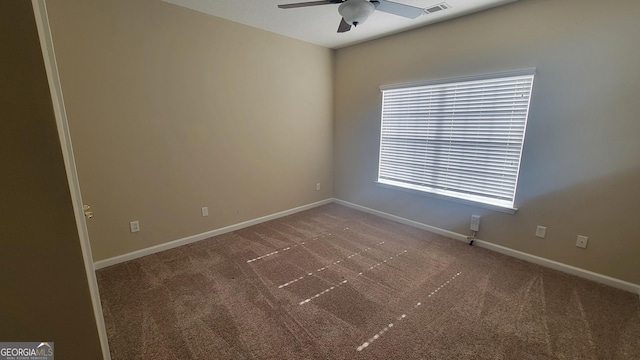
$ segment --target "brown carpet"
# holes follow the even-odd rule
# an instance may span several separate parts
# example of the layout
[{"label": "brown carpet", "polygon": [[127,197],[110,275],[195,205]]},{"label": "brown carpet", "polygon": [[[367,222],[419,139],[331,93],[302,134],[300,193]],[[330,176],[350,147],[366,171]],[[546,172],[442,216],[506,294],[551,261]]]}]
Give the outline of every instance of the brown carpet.
[{"label": "brown carpet", "polygon": [[578,278],[334,204],[330,204],[304,212],[103,269],[97,272],[112,359],[546,359],[640,359],[640,302],[637,295]]}]

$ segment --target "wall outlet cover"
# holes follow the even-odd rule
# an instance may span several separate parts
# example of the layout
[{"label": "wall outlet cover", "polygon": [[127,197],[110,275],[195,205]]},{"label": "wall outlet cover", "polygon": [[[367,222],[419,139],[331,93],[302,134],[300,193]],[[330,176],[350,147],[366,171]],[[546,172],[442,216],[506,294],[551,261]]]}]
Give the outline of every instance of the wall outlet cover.
[{"label": "wall outlet cover", "polygon": [[479,231],[479,229],[481,217],[480,215],[472,215],[471,220],[470,229],[473,231]]}]

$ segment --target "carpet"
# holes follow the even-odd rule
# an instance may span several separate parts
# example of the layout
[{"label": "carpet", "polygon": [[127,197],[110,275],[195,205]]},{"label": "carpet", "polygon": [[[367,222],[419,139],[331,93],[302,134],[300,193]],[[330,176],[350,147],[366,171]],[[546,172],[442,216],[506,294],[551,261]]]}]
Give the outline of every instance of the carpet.
[{"label": "carpet", "polygon": [[330,204],[99,270],[97,275],[112,359],[531,359],[640,359],[640,302],[636,295],[519,260],[336,204]]}]

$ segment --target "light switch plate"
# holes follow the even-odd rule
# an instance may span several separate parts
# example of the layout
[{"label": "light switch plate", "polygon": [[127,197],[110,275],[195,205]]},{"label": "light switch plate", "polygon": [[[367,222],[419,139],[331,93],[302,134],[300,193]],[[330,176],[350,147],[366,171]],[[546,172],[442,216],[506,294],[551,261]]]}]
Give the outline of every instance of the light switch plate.
[{"label": "light switch plate", "polygon": [[535,236],[541,238],[545,238],[546,234],[546,227],[542,226],[537,226]]}]

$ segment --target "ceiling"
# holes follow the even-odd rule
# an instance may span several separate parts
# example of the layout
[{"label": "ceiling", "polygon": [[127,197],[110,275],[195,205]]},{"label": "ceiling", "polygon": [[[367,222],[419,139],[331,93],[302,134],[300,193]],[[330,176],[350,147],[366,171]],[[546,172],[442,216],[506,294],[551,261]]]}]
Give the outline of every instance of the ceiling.
[{"label": "ceiling", "polygon": [[[276,5],[289,3],[304,2],[308,0],[163,0],[163,1],[254,27],[322,46],[335,49],[438,22],[460,16],[513,2],[518,0],[444,0],[449,9],[422,15],[416,19],[408,19],[379,11],[375,11],[366,22],[346,33],[336,33],[341,17],[338,13],[338,5],[334,4],[292,9],[279,9]],[[444,3],[440,0],[393,0],[397,2],[422,8],[429,8]]]}]

